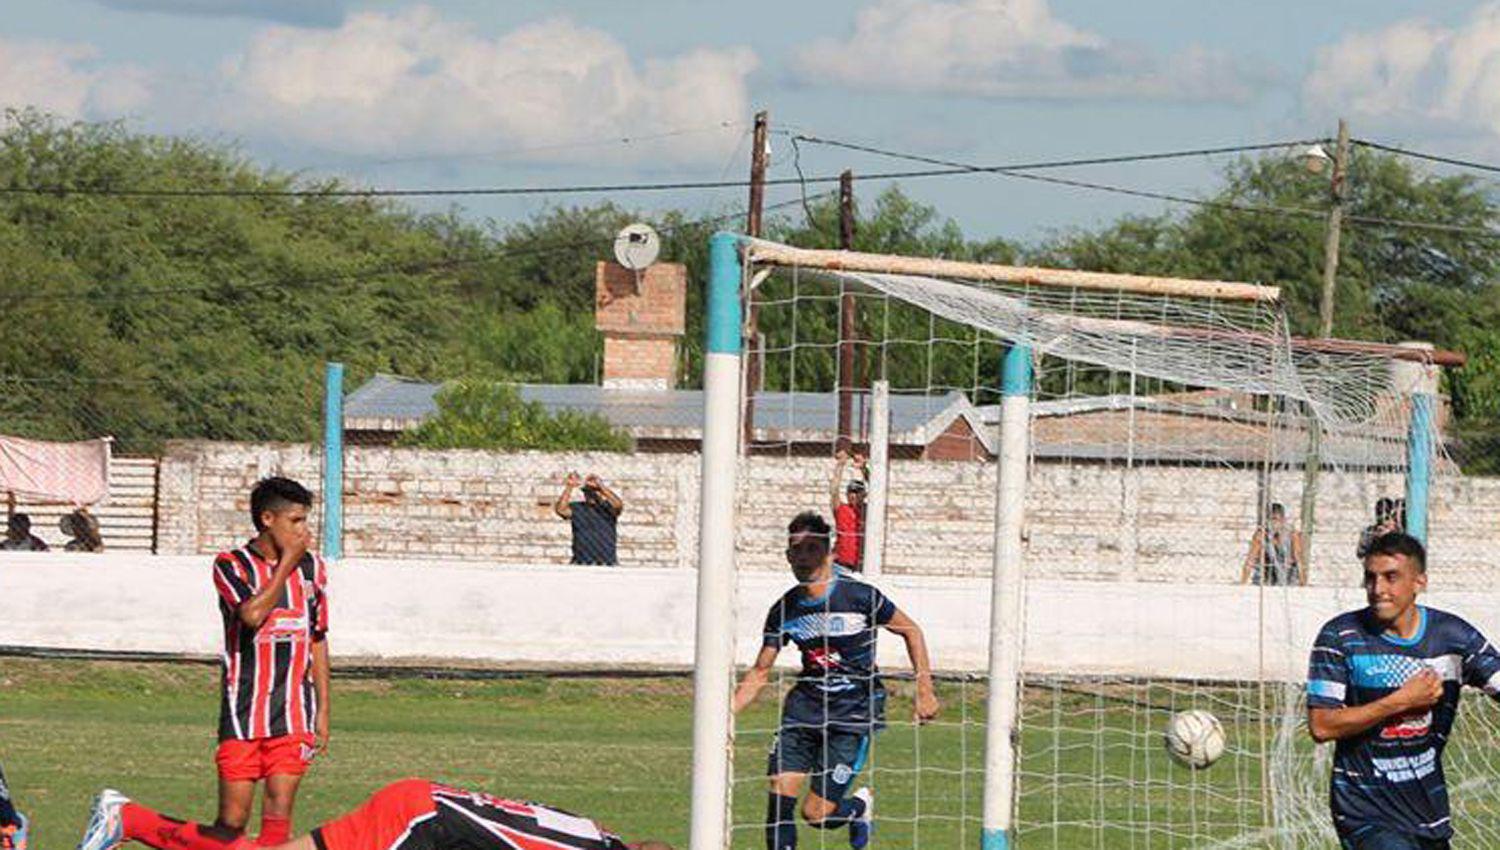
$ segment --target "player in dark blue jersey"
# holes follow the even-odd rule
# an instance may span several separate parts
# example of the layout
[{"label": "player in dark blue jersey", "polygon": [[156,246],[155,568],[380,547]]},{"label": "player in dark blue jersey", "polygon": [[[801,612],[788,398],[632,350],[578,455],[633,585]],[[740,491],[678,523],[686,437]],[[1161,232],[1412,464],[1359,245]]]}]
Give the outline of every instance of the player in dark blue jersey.
[{"label": "player in dark blue jersey", "polygon": [[1365,557],[1364,580],[1369,607],[1339,615],[1324,625],[1312,649],[1307,689],[1310,734],[1318,742],[1337,741],[1330,796],[1334,825],[1346,850],[1446,850],[1453,832],[1441,756],[1457,713],[1461,687],[1468,683],[1500,699],[1500,654],[1475,628],[1457,616],[1416,604],[1417,595],[1427,587],[1425,551],[1419,540],[1399,532],[1376,538]]},{"label": "player in dark blue jersey", "polygon": [[799,583],[773,604],[766,619],[762,647],[751,670],[746,673],[733,696],[736,713],[752,702],[767,683],[779,651],[790,639],[801,651],[802,667],[783,704],[780,728],[773,744],[768,767],[770,782],[766,833],[768,850],[795,849],[797,798],[809,774],[813,785],[802,806],[802,815],[811,827],[826,829],[848,826],[850,845],[857,850],[869,844],[874,801],[868,787],[846,793],[862,767],[873,733],[883,726],[886,693],[876,665],[876,635],[881,626],[903,637],[916,676],[915,720],[922,723],[937,716],[938,708],[923,631],[876,588],[833,566],[829,525],[820,515],[810,512],[798,515],[790,524],[787,558]]}]

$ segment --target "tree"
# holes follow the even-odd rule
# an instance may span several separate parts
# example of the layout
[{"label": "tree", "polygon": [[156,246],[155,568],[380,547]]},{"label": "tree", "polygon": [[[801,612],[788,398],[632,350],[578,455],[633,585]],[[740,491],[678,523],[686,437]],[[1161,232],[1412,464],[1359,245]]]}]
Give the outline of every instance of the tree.
[{"label": "tree", "polygon": [[445,385],[436,395],[437,413],[401,437],[399,445],[433,449],[544,450],[559,451],[629,451],[632,445],[631,437],[615,428],[602,416],[565,410],[550,413],[541,403],[523,400],[514,385],[491,381],[459,380]]}]

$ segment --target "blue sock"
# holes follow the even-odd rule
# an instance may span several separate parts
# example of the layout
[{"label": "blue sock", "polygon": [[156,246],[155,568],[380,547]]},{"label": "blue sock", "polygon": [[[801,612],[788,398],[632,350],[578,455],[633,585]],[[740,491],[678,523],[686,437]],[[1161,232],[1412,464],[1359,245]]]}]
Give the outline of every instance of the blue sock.
[{"label": "blue sock", "polygon": [[773,793],[769,795],[766,820],[766,832],[767,850],[795,850],[797,845],[796,818],[797,797],[793,796],[784,796]]},{"label": "blue sock", "polygon": [[839,803],[837,808],[820,822],[808,824],[814,828],[825,829],[835,829],[847,825],[850,821],[855,820],[864,814],[866,807],[864,800],[859,798],[850,796],[845,798]]}]

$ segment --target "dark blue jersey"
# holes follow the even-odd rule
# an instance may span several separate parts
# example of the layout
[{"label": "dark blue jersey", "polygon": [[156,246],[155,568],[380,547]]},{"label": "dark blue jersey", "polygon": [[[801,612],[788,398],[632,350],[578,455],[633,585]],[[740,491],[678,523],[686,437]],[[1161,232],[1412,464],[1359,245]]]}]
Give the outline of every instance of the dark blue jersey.
[{"label": "dark blue jersey", "polygon": [[1462,684],[1470,684],[1500,698],[1500,655],[1475,628],[1456,615],[1420,606],[1417,635],[1407,640],[1388,633],[1365,609],[1341,614],[1323,626],[1311,654],[1307,690],[1309,708],[1337,708],[1368,704],[1391,693],[1424,667],[1433,669],[1443,678],[1443,697],[1430,709],[1393,718],[1360,735],[1337,741],[1331,786],[1331,806],[1335,824],[1341,833],[1369,825],[1432,839],[1444,839],[1453,835],[1441,757],[1456,716]]},{"label": "dark blue jersey", "polygon": [[764,646],[781,649],[790,639],[801,651],[802,668],[783,705],[782,725],[832,726],[867,730],[883,720],[885,693],[876,664],[877,629],[890,621],[898,609],[879,590],[839,570],[821,597],[808,597],[800,585],[789,590],[769,610],[764,629]]}]

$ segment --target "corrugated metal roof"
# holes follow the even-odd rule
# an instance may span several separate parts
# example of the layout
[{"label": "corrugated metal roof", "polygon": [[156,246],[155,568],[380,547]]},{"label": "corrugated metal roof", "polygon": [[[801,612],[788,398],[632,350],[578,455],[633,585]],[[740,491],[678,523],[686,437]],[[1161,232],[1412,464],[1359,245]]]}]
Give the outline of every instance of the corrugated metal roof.
[{"label": "corrugated metal roof", "polygon": [[[592,385],[517,384],[521,399],[539,403],[551,411],[567,410],[601,415],[612,424],[639,436],[698,438],[701,427],[704,394],[699,390],[663,390],[608,388]],[[345,423],[347,428],[365,430],[398,430],[412,426],[436,412],[435,395],[442,385],[378,373],[345,399]],[[830,439],[837,427],[838,394],[763,392],[755,397],[756,430],[771,438]],[[890,398],[892,440],[902,444],[927,444],[957,417],[967,417],[976,433],[983,429],[974,409],[964,394],[952,390],[943,396],[891,394]],[[856,405],[868,409],[868,397],[856,396]]]}]

